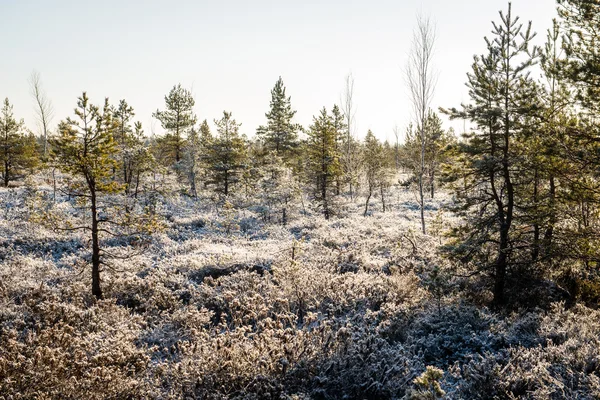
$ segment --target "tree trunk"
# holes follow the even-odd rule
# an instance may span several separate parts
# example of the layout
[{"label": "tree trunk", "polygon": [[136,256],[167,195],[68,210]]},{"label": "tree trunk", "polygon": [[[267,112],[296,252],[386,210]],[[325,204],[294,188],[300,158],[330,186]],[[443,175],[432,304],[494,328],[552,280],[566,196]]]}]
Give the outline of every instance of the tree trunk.
[{"label": "tree trunk", "polygon": [[504,292],[506,276],[509,230],[509,226],[505,223],[503,223],[500,230],[500,241],[499,252],[495,264],[494,288],[493,291],[493,302],[496,307],[502,307],[505,303],[505,299]]},{"label": "tree trunk", "polygon": [[56,194],[57,190],[56,175],[56,168],[52,168],[52,172],[53,188],[53,203],[56,203]]},{"label": "tree trunk", "polygon": [[330,217],[329,212],[328,202],[327,195],[327,177],[325,176],[324,175],[323,179],[321,191],[324,212],[324,216],[327,221]]},{"label": "tree trunk", "polygon": [[499,307],[505,304],[505,298],[504,291],[506,276],[507,263],[509,248],[509,234],[512,222],[514,207],[514,188],[512,183],[509,165],[510,125],[509,105],[508,92],[505,92],[505,99],[504,131],[503,135],[504,143],[502,149],[502,175],[506,189],[506,209],[505,211],[502,202],[497,200],[498,202],[500,221],[500,240],[499,251],[496,262],[495,269],[494,298],[494,304]]},{"label": "tree trunk", "polygon": [[540,248],[540,235],[541,231],[540,226],[538,220],[538,216],[539,210],[538,210],[539,174],[537,167],[534,172],[534,184],[533,197],[534,207],[535,211],[533,228],[534,232],[533,244],[532,255],[532,263],[536,262],[539,256]]},{"label": "tree trunk", "polygon": [[431,199],[434,199],[435,191],[435,171],[433,166],[432,169],[430,173],[430,193]]},{"label": "tree trunk", "polygon": [[134,197],[135,198],[137,199],[138,195],[140,179],[140,172],[138,171],[136,175],[136,184],[135,188]]},{"label": "tree trunk", "polygon": [[426,232],[424,213],[424,185],[425,155],[425,134],[423,125],[425,120],[424,111],[423,112],[421,127],[421,155],[419,177],[419,200],[421,225],[422,229],[422,232],[425,236]]},{"label": "tree trunk", "polygon": [[550,186],[549,191],[550,213],[549,222],[544,234],[543,244],[544,248],[544,256],[549,257],[551,254],[552,241],[553,239],[554,226],[556,222],[555,201],[556,191],[555,178],[551,175],[549,184]]},{"label": "tree trunk", "polygon": [[99,234],[98,220],[95,189],[93,187],[91,197],[92,225],[91,233],[92,231],[92,293],[98,300],[102,299],[102,292],[100,284],[100,257]]},{"label": "tree trunk", "polygon": [[369,192],[365,203],[365,207],[363,216],[365,217],[367,216],[369,203],[372,193],[371,187],[370,189],[369,187]]},{"label": "tree trunk", "polygon": [[10,167],[8,162],[5,162],[4,175],[4,186],[7,187],[9,186],[9,171]]}]

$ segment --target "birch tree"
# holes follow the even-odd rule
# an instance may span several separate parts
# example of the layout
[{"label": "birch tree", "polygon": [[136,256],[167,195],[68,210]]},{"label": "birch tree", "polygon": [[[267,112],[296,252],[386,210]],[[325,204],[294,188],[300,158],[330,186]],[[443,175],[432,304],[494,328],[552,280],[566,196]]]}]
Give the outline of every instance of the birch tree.
[{"label": "birch tree", "polygon": [[433,68],[433,58],[436,36],[434,23],[428,18],[420,15],[417,18],[417,25],[413,33],[412,43],[408,61],[405,72],[408,89],[413,111],[413,119],[417,130],[420,147],[420,167],[417,175],[418,183],[418,191],[422,234],[426,233],[424,210],[424,183],[426,166],[425,161],[426,143],[425,126],[428,113],[435,92],[436,78]]}]

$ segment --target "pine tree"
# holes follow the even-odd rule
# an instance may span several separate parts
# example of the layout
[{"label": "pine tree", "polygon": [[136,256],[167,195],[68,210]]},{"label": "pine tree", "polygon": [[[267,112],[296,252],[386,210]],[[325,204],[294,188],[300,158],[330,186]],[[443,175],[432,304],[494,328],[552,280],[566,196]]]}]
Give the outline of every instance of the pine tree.
[{"label": "pine tree", "polygon": [[431,198],[433,199],[435,194],[436,177],[440,171],[440,165],[444,160],[445,150],[452,143],[452,138],[447,131],[444,130],[442,126],[442,122],[437,113],[431,111],[426,121],[425,134],[426,139],[425,154],[426,175],[428,176],[428,186]]},{"label": "pine tree", "polygon": [[200,155],[198,161],[198,166],[199,174],[198,178],[202,181],[202,187],[205,188],[210,180],[209,175],[210,171],[209,169],[210,165],[208,163],[208,155],[211,149],[212,143],[213,145],[214,138],[209,125],[206,119],[200,124],[199,132],[200,131],[199,141],[200,149]]},{"label": "pine tree", "polygon": [[383,147],[379,141],[374,135],[370,129],[365,138],[363,156],[363,162],[365,169],[366,186],[367,194],[363,216],[364,214],[365,218],[368,214],[370,200],[375,190],[379,187],[381,179],[383,179],[385,158]]},{"label": "pine tree", "polygon": [[566,51],[567,58],[562,61],[560,67],[561,73],[569,79],[575,87],[577,98],[584,107],[595,113],[600,112],[600,17],[600,3],[596,0],[558,0],[559,7],[558,11],[568,38],[563,45]]},{"label": "pine tree", "polygon": [[210,128],[206,119],[201,123],[200,128],[200,139],[201,145],[204,150],[206,150],[209,148],[213,138]]},{"label": "pine tree", "polygon": [[144,132],[140,121],[134,123],[134,129],[129,139],[128,146],[123,157],[125,167],[128,171],[125,189],[126,193],[130,193],[133,186],[133,195],[136,199],[140,191],[141,178],[158,165],[152,153],[150,147],[144,139]]},{"label": "pine tree", "polygon": [[[461,149],[470,157],[466,172],[469,177],[467,186],[458,192],[467,218],[460,244],[453,249],[463,261],[472,261],[481,269],[493,268],[494,281],[493,293],[495,305],[499,306],[505,303],[505,288],[508,267],[513,261],[513,242],[515,231],[514,221],[518,198],[516,192],[517,184],[520,178],[519,169],[519,148],[516,144],[524,136],[524,116],[535,114],[535,106],[530,102],[536,98],[535,87],[527,72],[536,59],[536,51],[530,49],[530,42],[533,36],[530,23],[524,30],[517,17],[513,17],[510,3],[507,14],[500,12],[501,23],[494,23],[493,39],[486,39],[488,54],[482,57],[475,57],[472,72],[468,74],[468,86],[472,104],[463,106],[463,111],[451,110],[450,117],[472,120],[479,130],[469,136]],[[488,261],[488,253],[495,254],[493,262]]]},{"label": "pine tree", "polygon": [[271,92],[270,111],[265,114],[268,122],[266,126],[260,126],[257,130],[257,135],[263,141],[267,151],[275,151],[279,157],[289,158],[295,152],[298,147],[298,133],[300,126],[291,121],[297,112],[291,108],[291,97],[286,97],[286,89],[280,76]]},{"label": "pine tree", "polygon": [[131,125],[131,121],[135,115],[133,108],[123,99],[119,103],[118,107],[114,108],[112,111],[115,122],[117,126],[115,133],[115,140],[117,144],[118,152],[116,156],[121,175],[121,182],[125,183],[126,191],[129,192],[129,186],[131,182],[131,172],[129,169],[129,160],[127,159],[130,148],[136,144],[138,138],[133,135],[134,132]]},{"label": "pine tree", "polygon": [[[103,297],[100,275],[102,265],[109,266],[109,260],[112,256],[102,247],[102,236],[106,235],[111,238],[138,237],[152,233],[158,226],[155,216],[148,215],[147,210],[134,209],[125,201],[125,205],[110,201],[109,196],[124,192],[124,186],[113,179],[113,172],[118,163],[113,156],[118,148],[114,137],[119,131],[119,122],[114,118],[113,109],[106,98],[102,109],[90,103],[85,91],[78,99],[75,111],[76,118],[68,118],[59,124],[57,136],[51,140],[52,155],[57,166],[64,172],[72,175],[73,179],[67,182],[65,190],[69,195],[77,200],[76,204],[84,207],[88,211],[78,224],[74,225],[69,221],[48,220],[56,230],[73,231],[79,230],[89,232],[92,249],[92,293],[98,300]],[[140,168],[141,163],[135,163],[136,167],[130,171],[137,174],[136,168]],[[136,128],[141,129],[140,125],[136,123]]]},{"label": "pine tree", "polygon": [[306,144],[306,149],[307,167],[306,171],[308,179],[311,183],[313,197],[321,209],[325,218],[329,219],[333,213],[334,205],[333,201],[337,190],[336,181],[339,177],[341,173],[341,169],[339,160],[340,156],[337,147],[338,132],[335,128],[332,118],[324,107],[318,116],[313,117],[313,123],[308,132],[308,138]]},{"label": "pine tree", "polygon": [[165,98],[165,105],[166,109],[163,111],[157,110],[152,116],[159,120],[163,128],[167,130],[167,134],[159,140],[159,145],[165,148],[165,152],[163,154],[165,158],[164,162],[170,165],[177,165],[181,160],[183,156],[183,150],[185,143],[185,136],[189,131],[197,122],[197,118],[193,110],[195,101],[190,91],[181,87],[181,84],[174,86]]},{"label": "pine tree", "polygon": [[13,107],[6,98],[0,112],[0,159],[3,182],[5,187],[8,187],[9,183],[17,178],[27,170],[29,170],[37,164],[38,160],[35,137],[31,133],[26,131],[23,120],[17,121],[14,116]]},{"label": "pine tree", "polygon": [[270,222],[273,216],[280,214],[279,222],[283,225],[287,225],[293,201],[300,195],[300,188],[290,168],[286,166],[281,158],[273,150],[265,157],[265,164],[262,169],[262,177],[259,183],[263,218],[266,222]]},{"label": "pine tree", "polygon": [[217,130],[217,136],[212,140],[206,158],[210,176],[207,183],[214,185],[216,192],[226,197],[230,194],[232,190],[239,181],[246,163],[245,143],[239,132],[239,128],[241,124],[237,123],[230,112],[224,111],[222,119],[214,120]]},{"label": "pine tree", "polygon": [[332,107],[331,115],[332,127],[335,132],[335,151],[339,156],[340,168],[340,173],[336,176],[336,180],[335,184],[336,188],[336,196],[341,194],[342,181],[346,181],[351,177],[344,175],[344,170],[343,170],[341,161],[342,157],[342,151],[344,148],[344,139],[347,133],[347,128],[346,119],[337,104]]},{"label": "pine tree", "polygon": [[84,230],[90,232],[92,245],[92,294],[98,299],[102,298],[102,292],[100,284],[100,267],[102,263],[100,241],[101,225],[107,221],[101,216],[100,196],[105,193],[116,193],[123,187],[112,180],[113,170],[116,166],[116,162],[112,157],[116,150],[116,143],[113,136],[118,126],[114,119],[107,98],[103,110],[90,103],[85,91],[78,100],[75,112],[77,119],[68,118],[59,124],[59,134],[52,142],[52,148],[60,169],[82,179],[81,183],[75,182],[71,185],[72,193],[77,197],[87,200],[91,217],[90,225],[66,228],[70,230]]},{"label": "pine tree", "polygon": [[391,184],[393,160],[394,160],[394,152],[392,147],[388,140],[385,140],[382,145],[382,167],[379,180],[378,178],[378,185],[381,203],[382,203],[382,211],[385,212],[387,211],[386,195],[388,194]]},{"label": "pine tree", "polygon": [[185,146],[184,157],[184,162],[190,187],[190,193],[194,198],[198,198],[197,187],[197,180],[199,173],[201,152],[202,150],[202,143],[200,133],[192,127],[189,131]]},{"label": "pine tree", "polygon": [[[419,133],[410,124],[407,130],[403,147],[403,165],[413,174],[410,178],[410,182],[417,181],[422,168],[421,163],[423,161],[423,174],[427,178],[427,182],[423,187],[428,189],[431,198],[434,198],[435,191],[436,177],[439,173],[444,156],[444,152],[447,147],[452,141],[452,137],[443,129],[441,120],[436,113],[430,110],[425,121],[423,133],[423,144]],[[420,158],[423,151],[423,159]]]}]

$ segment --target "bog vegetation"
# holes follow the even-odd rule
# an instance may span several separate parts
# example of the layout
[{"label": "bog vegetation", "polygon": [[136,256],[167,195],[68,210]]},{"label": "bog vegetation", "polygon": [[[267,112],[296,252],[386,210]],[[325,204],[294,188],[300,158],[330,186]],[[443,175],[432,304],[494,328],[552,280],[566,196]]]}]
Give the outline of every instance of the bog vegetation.
[{"label": "bog vegetation", "polygon": [[[176,84],[153,115],[165,131],[161,136],[147,135],[126,100],[115,102],[84,91],[74,102],[74,113],[53,125],[53,108],[36,73],[30,81],[41,128],[39,136],[26,129],[7,98],[0,112],[0,288],[0,399],[190,399],[409,399],[600,398],[600,123],[600,5],[594,0],[559,0],[557,19],[543,40],[508,7],[493,25],[485,53],[475,56],[466,80],[471,98],[463,105],[432,110],[434,32],[430,21],[419,19],[406,72],[415,117],[402,142],[382,142],[370,130],[362,141],[354,127],[353,78],[347,77],[342,104],[317,109],[310,127],[296,124],[292,100],[281,77],[275,82],[263,124],[252,138],[243,135],[233,113],[227,110],[211,122],[197,119],[192,92]],[[461,135],[444,127],[441,114],[466,121],[470,129]]]}]

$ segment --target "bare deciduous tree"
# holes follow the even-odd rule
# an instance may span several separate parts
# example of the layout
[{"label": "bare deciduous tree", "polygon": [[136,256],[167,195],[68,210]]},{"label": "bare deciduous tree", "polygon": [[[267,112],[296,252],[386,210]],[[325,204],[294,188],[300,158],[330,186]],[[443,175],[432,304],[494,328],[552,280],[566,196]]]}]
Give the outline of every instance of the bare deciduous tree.
[{"label": "bare deciduous tree", "polygon": [[348,181],[350,198],[353,199],[358,178],[357,174],[359,158],[357,152],[356,140],[354,134],[354,127],[356,110],[353,99],[354,95],[354,78],[351,72],[345,79],[345,86],[341,101],[346,125],[346,136],[344,140],[343,159],[343,165],[345,177]]},{"label": "bare deciduous tree", "polygon": [[37,71],[33,71],[30,76],[29,81],[31,95],[35,102],[35,110],[43,140],[43,154],[44,160],[46,160],[48,151],[48,135],[50,128],[49,129],[54,113],[54,111],[52,103],[43,89],[40,73]]},{"label": "bare deciduous tree", "polygon": [[393,129],[394,139],[395,137],[394,152],[394,158],[396,173],[400,168],[400,142],[399,144],[400,130],[399,128],[396,124]]},{"label": "bare deciduous tree", "polygon": [[417,25],[413,33],[412,43],[408,61],[405,71],[409,94],[413,109],[413,118],[418,131],[419,140],[421,149],[420,160],[420,166],[418,174],[418,182],[420,215],[423,235],[426,231],[424,213],[424,184],[426,143],[425,124],[427,116],[434,93],[436,84],[436,77],[433,68],[433,58],[436,36],[434,23],[427,17],[418,14],[417,19]]}]

